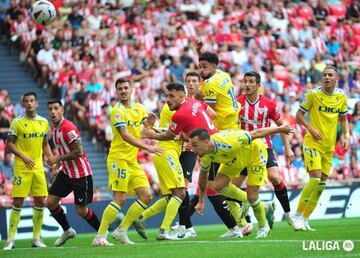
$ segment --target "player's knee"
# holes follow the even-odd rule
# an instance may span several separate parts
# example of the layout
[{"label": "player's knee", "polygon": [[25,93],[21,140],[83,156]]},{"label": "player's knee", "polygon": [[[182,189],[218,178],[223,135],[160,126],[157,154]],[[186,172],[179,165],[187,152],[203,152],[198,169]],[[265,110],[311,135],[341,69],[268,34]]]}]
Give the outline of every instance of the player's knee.
[{"label": "player's knee", "polygon": [[277,175],[270,175],[270,173],[268,177],[269,179],[272,184],[273,185],[275,186],[280,184],[281,182],[281,178]]},{"label": "player's knee", "polygon": [[150,203],[153,197],[151,193],[144,193],[146,194],[141,194],[143,195],[139,196],[139,198],[143,203],[148,204]]},{"label": "player's knee", "polygon": [[52,210],[56,208],[57,206],[57,205],[53,200],[48,198],[45,202],[46,207],[50,210]]},{"label": "player's knee", "polygon": [[214,186],[214,190],[218,192],[218,193],[223,191],[224,190],[226,186],[222,185],[224,184],[215,183]]},{"label": "player's knee", "polygon": [[23,207],[23,200],[19,199],[14,199],[13,204],[13,205],[15,208],[19,208],[19,209]]},{"label": "player's knee", "polygon": [[76,205],[75,208],[76,211],[79,216],[84,217],[87,215],[88,210],[86,206],[84,206]]},{"label": "player's knee", "polygon": [[176,196],[182,200],[184,200],[186,195],[186,193],[184,189],[177,189],[174,194]]}]

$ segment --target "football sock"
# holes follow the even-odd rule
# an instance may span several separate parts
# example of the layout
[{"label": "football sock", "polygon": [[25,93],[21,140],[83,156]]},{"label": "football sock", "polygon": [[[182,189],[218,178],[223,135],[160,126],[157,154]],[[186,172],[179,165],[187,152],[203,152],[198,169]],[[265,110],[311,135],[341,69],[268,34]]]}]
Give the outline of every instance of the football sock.
[{"label": "football sock", "polygon": [[169,201],[169,197],[168,196],[164,196],[164,197],[158,200],[151,206],[146,209],[146,210],[142,212],[141,217],[141,218],[145,220],[158,214],[165,210],[167,206]]},{"label": "football sock", "polygon": [[38,207],[34,206],[33,215],[33,237],[34,239],[38,239],[40,238],[42,223],[43,225],[43,213],[44,207]]},{"label": "football sock", "polygon": [[165,215],[161,226],[160,227],[160,228],[168,231],[175,217],[182,202],[182,201],[179,197],[175,196],[172,196],[166,208]]},{"label": "football sock", "polygon": [[230,184],[226,186],[223,190],[219,191],[219,195],[220,194],[226,197],[232,198],[239,201],[247,201],[247,193],[236,186],[234,184],[230,183]]},{"label": "football sock", "polygon": [[191,200],[190,199],[189,212],[189,218],[194,214],[195,210],[195,206],[198,204],[199,200],[199,195],[195,194]]},{"label": "football sock", "polygon": [[290,212],[290,206],[289,202],[287,189],[286,186],[282,180],[280,181],[282,182],[278,185],[274,186],[275,192],[275,194],[277,198],[281,204],[284,211],[286,213]]},{"label": "football sock", "polygon": [[100,235],[105,236],[110,225],[115,219],[120,211],[121,209],[121,207],[114,201],[112,201],[112,202],[108,204],[103,213],[101,223],[98,231],[98,235]]},{"label": "football sock", "polygon": [[144,210],[146,210],[147,206],[147,205],[142,202],[138,199],[130,206],[123,221],[121,222],[120,227],[121,227],[127,230],[134,221],[134,220],[138,219]]},{"label": "football sock", "polygon": [[304,211],[305,207],[307,204],[312,193],[316,187],[317,187],[321,180],[319,177],[310,177],[309,181],[307,182],[303,188],[298,205],[297,209],[297,213],[302,214]]},{"label": "football sock", "polygon": [[223,222],[229,229],[234,227],[237,225],[235,220],[233,216],[232,216],[225,200],[224,197],[223,197],[219,195],[214,195],[216,196],[208,196],[208,197],[214,208],[216,212]]},{"label": "football sock", "polygon": [[265,206],[262,201],[259,198],[253,202],[249,202],[254,212],[254,214],[258,222],[259,227],[261,227],[265,225],[266,221],[266,215]]},{"label": "football sock", "polygon": [[67,231],[70,227],[70,226],[67,219],[65,214],[64,211],[60,205],[58,205],[55,209],[51,210],[50,211],[51,214],[56,221],[57,221],[64,231]]},{"label": "football sock", "polygon": [[241,209],[239,203],[232,201],[226,200],[228,201],[226,201],[230,211],[237,224],[239,225],[241,224],[240,213]]},{"label": "football sock", "polygon": [[192,227],[192,224],[190,219],[189,210],[190,200],[189,195],[187,190],[186,193],[186,194],[184,199],[178,211],[179,215],[179,224],[181,225],[185,225],[187,229],[188,228]]},{"label": "football sock", "polygon": [[88,208],[88,212],[86,216],[82,218],[84,218],[86,220],[89,225],[93,227],[97,232],[100,226],[100,223],[97,216],[96,215],[93,211],[92,209]]},{"label": "football sock", "polygon": [[319,199],[326,186],[326,182],[321,180],[312,193],[307,204],[306,205],[304,209],[303,214],[305,218],[309,218],[312,213],[316,207]]},{"label": "football sock", "polygon": [[13,206],[10,214],[10,218],[9,225],[10,223],[8,239],[10,240],[14,240],[16,231],[20,220],[20,216],[21,208],[17,208]]}]

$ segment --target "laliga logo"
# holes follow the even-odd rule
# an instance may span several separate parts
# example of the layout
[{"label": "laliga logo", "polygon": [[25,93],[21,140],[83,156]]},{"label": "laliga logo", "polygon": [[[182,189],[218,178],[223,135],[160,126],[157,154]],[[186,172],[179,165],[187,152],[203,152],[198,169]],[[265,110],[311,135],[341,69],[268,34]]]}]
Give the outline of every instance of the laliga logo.
[{"label": "laliga logo", "polygon": [[[302,249],[305,251],[340,251],[340,246],[339,241],[310,241],[310,243],[308,245],[305,240],[302,243]],[[354,242],[350,240],[345,240],[342,245],[343,249],[347,252],[349,252],[353,250],[354,248]]]}]

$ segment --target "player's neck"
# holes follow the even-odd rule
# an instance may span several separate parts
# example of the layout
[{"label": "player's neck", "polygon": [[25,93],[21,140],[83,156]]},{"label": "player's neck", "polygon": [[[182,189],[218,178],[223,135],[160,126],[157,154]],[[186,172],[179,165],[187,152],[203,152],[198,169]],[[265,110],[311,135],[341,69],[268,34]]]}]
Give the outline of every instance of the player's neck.
[{"label": "player's neck", "polygon": [[323,86],[322,88],[324,92],[328,94],[332,94],[334,92],[335,86],[333,88],[332,86],[328,87]]},{"label": "player's neck", "polygon": [[131,100],[130,99],[125,101],[120,101],[123,106],[127,107],[127,108],[131,106]]},{"label": "player's neck", "polygon": [[256,102],[259,98],[259,94],[257,93],[253,94],[245,95],[246,98],[248,102],[252,103],[252,104]]},{"label": "player's neck", "polygon": [[27,118],[35,118],[37,114],[35,113],[37,112],[30,112],[26,111],[25,114]]},{"label": "player's neck", "polygon": [[57,122],[55,122],[53,123],[56,129],[61,123],[62,123],[65,118],[64,117],[62,118]]}]

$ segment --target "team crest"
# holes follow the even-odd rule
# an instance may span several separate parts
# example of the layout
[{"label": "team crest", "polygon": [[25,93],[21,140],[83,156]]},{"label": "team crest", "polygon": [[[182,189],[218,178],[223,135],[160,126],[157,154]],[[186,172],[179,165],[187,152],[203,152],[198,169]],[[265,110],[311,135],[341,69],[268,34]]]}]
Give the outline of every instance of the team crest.
[{"label": "team crest", "polygon": [[116,114],[115,115],[115,119],[116,121],[120,121],[121,117],[122,116],[118,113]]}]

